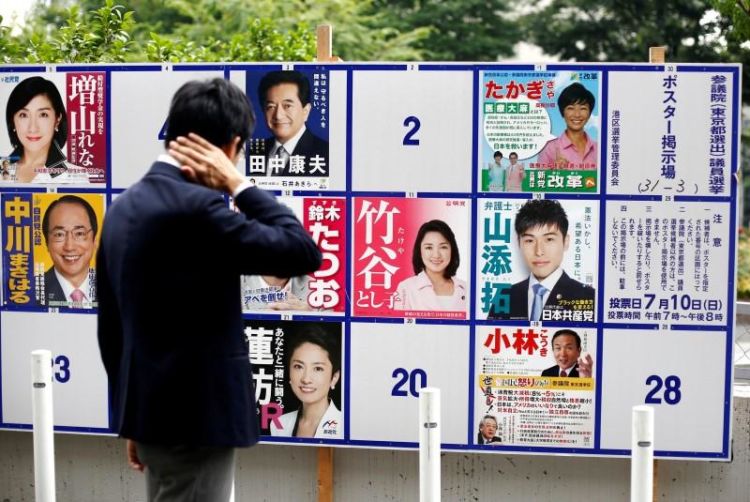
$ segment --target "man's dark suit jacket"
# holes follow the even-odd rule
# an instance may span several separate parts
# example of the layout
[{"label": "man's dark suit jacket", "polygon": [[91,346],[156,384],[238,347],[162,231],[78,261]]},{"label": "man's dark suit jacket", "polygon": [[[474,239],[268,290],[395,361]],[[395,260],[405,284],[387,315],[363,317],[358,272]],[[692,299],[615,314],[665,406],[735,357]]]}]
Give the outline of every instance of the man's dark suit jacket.
[{"label": "man's dark suit jacket", "polygon": [[501,438],[497,436],[493,436],[493,437],[490,441],[486,442],[485,441],[482,435],[481,431],[479,431],[477,437],[477,444],[481,445],[483,444],[500,443],[502,442]]},{"label": "man's dark suit jacket", "polygon": [[241,311],[240,274],[296,276],[314,271],[321,263],[320,252],[290,210],[278,204],[272,196],[255,187],[244,190],[234,201],[241,212],[231,211],[220,193],[188,181],[175,166],[157,161],[140,181],[114,200],[106,215],[97,261],[98,311],[98,336],[101,354],[109,379],[111,402],[111,428],[121,436],[148,444],[203,446],[248,446],[257,442],[258,431],[255,397]]},{"label": "man's dark suit jacket", "polygon": [[[316,136],[307,128],[296,145],[294,151],[290,152],[290,156],[299,155],[305,157],[305,173],[289,173],[289,166],[290,162],[288,161],[282,170],[273,173],[269,171],[267,163],[267,171],[269,176],[327,176],[329,172],[328,162],[329,152],[329,143],[326,141]],[[310,160],[317,155],[322,157],[325,161],[322,174],[318,169],[315,173],[310,174]],[[264,140],[264,150],[263,154],[268,158],[274,151],[274,147],[276,139],[273,136]]]},{"label": "man's dark suit jacket", "polygon": [[[45,295],[42,303],[51,307],[56,307],[61,306],[61,301],[66,305],[70,304],[54,271],[54,266],[45,272],[44,277]],[[97,298],[94,297],[89,300],[95,302]],[[87,296],[91,294],[90,292],[83,291]]]},{"label": "man's dark suit jacket", "polygon": [[[556,365],[546,369],[542,372],[541,376],[554,377],[558,377],[559,375],[560,369],[558,365]],[[578,364],[576,364],[567,376],[576,378],[579,377]]]},{"label": "man's dark suit jacket", "polygon": [[[54,271],[54,267],[50,267],[50,269],[45,272],[44,279],[45,295],[43,301],[43,305],[48,305],[52,302],[67,302],[67,299],[56,275]],[[56,304],[51,306],[57,306]]]},{"label": "man's dark suit jacket", "polygon": [[[544,306],[544,310],[555,310],[563,307],[565,301],[582,300],[590,300],[593,308],[595,293],[595,289],[589,286],[583,284],[571,278],[564,271],[550,293]],[[510,299],[509,314],[501,314],[491,311],[488,315],[488,319],[520,319],[529,320],[528,301],[529,277],[525,280],[512,285],[510,291]]]}]

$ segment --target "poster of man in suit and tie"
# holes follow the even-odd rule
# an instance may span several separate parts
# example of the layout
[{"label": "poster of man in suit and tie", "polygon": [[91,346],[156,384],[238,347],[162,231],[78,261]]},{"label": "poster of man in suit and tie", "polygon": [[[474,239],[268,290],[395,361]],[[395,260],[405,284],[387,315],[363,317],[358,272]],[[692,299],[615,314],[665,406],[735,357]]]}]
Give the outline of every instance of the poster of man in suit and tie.
[{"label": "poster of man in suit and tie", "polygon": [[258,126],[249,143],[247,175],[254,178],[259,186],[266,188],[326,188],[329,171],[329,88],[328,71],[304,70],[275,70],[267,72],[247,71],[247,92],[258,115]]},{"label": "poster of man in suit and tie", "polygon": [[596,289],[596,254],[598,227],[596,206],[591,201],[579,200],[530,199],[532,200],[499,201],[487,200],[483,202],[478,227],[481,233],[482,252],[478,261],[478,318],[512,320],[594,322]]},{"label": "poster of man in suit and tie", "polygon": [[92,308],[97,306],[95,272],[95,256],[104,210],[104,196],[100,194],[15,193],[2,195],[2,216],[4,227],[10,230],[4,235],[4,266],[9,272],[5,281],[6,303],[18,305],[36,305],[48,307]]},{"label": "poster of man in suit and tie", "polygon": [[[493,435],[501,437],[503,445],[572,447],[593,448],[597,385],[594,355],[597,348],[597,336],[595,328],[555,328],[515,325],[510,326],[486,325],[477,328],[475,339],[474,373],[477,377],[474,384],[474,416],[479,417],[490,416],[495,418],[496,426]],[[477,444],[487,444],[481,437],[477,435]]]}]

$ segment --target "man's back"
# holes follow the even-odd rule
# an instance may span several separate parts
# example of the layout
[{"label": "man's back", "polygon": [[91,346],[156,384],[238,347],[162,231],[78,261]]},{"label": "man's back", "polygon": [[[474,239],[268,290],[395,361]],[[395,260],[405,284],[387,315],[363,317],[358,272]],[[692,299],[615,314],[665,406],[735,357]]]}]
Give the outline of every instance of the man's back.
[{"label": "man's back", "polygon": [[[219,192],[187,181],[176,166],[158,161],[144,178],[116,199],[107,213],[97,262],[100,293],[100,342],[108,373],[116,375],[112,396],[114,407],[113,426],[125,437],[146,443],[224,446],[245,446],[257,442],[257,421],[247,345],[244,340],[241,314],[240,275],[253,273],[301,275],[314,269],[320,258],[317,250],[292,213],[264,192],[251,187],[239,194],[236,202],[242,213],[231,212]],[[107,343],[121,326],[122,353]]]}]

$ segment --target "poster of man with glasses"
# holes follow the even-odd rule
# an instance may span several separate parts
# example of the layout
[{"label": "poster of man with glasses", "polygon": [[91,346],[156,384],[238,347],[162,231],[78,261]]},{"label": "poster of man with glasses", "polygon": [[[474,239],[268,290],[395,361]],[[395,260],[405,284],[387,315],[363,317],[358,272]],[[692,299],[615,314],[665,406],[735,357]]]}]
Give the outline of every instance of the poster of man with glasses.
[{"label": "poster of man with glasses", "polygon": [[104,210],[103,196],[98,194],[13,193],[3,194],[2,205],[3,228],[7,229],[4,236],[5,303],[30,306],[35,305],[50,307],[91,308],[97,305],[94,271],[94,259],[98,234]]}]

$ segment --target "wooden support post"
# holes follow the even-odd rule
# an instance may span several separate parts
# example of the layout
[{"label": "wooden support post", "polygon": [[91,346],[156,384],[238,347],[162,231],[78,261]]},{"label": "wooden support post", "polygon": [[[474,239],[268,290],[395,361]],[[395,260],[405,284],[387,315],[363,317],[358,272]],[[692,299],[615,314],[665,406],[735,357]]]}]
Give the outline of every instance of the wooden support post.
[{"label": "wooden support post", "polygon": [[[333,479],[333,448],[329,447],[318,447],[318,502],[333,502],[334,498]],[[340,62],[340,58],[333,56],[332,51],[332,25],[319,25],[316,30],[317,42],[317,56],[316,60],[319,62]]]},{"label": "wooden support post", "polygon": [[316,60],[319,62],[338,62],[343,61],[338,57],[332,55],[332,32],[333,30],[331,25],[319,25],[316,30],[317,42],[317,56]]},{"label": "wooden support post", "polygon": [[318,447],[318,502],[333,502],[333,447]]},{"label": "wooden support post", "polygon": [[[649,47],[649,63],[662,64],[666,62],[666,47],[664,46]],[[659,460],[655,459],[653,467],[653,481],[652,500],[657,501],[659,497],[658,488],[658,474]]]},{"label": "wooden support post", "polygon": [[666,50],[666,46],[659,46],[655,47],[649,47],[649,63],[665,63]]}]

